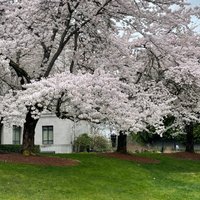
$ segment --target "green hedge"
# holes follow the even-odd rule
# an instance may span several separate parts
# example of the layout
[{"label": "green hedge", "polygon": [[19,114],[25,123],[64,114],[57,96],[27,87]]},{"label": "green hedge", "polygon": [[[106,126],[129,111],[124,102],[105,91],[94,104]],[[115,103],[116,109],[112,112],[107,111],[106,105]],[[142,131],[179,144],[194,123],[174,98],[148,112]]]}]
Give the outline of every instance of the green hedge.
[{"label": "green hedge", "polygon": [[[22,145],[13,145],[3,144],[1,145],[0,146],[0,153],[21,153],[22,147]],[[40,147],[39,145],[35,145],[34,149],[34,153],[40,153]]]}]

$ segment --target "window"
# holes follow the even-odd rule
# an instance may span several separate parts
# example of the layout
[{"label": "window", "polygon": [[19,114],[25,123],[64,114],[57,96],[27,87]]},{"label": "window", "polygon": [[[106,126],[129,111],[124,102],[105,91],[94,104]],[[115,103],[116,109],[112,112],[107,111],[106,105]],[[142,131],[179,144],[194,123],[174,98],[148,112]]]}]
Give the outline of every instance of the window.
[{"label": "window", "polygon": [[45,144],[53,144],[53,126],[42,126],[42,143]]},{"label": "window", "polygon": [[21,127],[17,126],[13,126],[13,144],[20,144],[21,142]]}]

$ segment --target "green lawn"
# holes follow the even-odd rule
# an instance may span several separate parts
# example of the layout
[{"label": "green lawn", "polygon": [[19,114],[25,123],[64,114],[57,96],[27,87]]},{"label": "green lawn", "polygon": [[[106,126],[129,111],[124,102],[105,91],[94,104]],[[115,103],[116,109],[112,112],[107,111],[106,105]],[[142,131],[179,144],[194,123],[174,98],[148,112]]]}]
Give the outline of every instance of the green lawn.
[{"label": "green lawn", "polygon": [[20,164],[10,164],[0,162],[0,199],[3,200],[73,200],[168,200],[200,200],[200,161],[185,161],[168,158],[160,154],[144,154],[144,156],[154,157],[160,160],[160,164],[138,164],[133,162],[101,157],[97,156],[94,154],[71,154],[69,155],[59,155],[62,156],[80,160],[81,162],[79,166],[67,167],[55,167],[39,166]]}]

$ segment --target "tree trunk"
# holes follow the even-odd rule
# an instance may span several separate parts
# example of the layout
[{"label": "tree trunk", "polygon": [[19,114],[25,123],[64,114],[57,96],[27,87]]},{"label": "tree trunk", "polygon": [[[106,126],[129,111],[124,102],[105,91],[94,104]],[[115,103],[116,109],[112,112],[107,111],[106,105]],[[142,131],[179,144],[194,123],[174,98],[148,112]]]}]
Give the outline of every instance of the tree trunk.
[{"label": "tree trunk", "polygon": [[116,146],[116,135],[115,134],[111,134],[111,140],[112,148],[115,148]]},{"label": "tree trunk", "polygon": [[3,125],[1,121],[0,122],[0,145],[2,143],[1,138],[2,140],[2,131]]},{"label": "tree trunk", "polygon": [[28,156],[33,154],[34,153],[33,149],[34,151],[34,144],[35,128],[38,121],[38,119],[35,119],[31,117],[31,114],[30,109],[26,116],[26,121],[24,125],[23,135],[23,139],[22,150],[23,155]]},{"label": "tree trunk", "polygon": [[187,152],[194,153],[194,137],[193,132],[194,126],[192,122],[190,122],[190,124],[185,125],[186,139],[186,147],[185,151]]},{"label": "tree trunk", "polygon": [[128,135],[124,134],[121,130],[120,133],[118,137],[117,150],[117,152],[123,153],[127,153],[127,136]]}]

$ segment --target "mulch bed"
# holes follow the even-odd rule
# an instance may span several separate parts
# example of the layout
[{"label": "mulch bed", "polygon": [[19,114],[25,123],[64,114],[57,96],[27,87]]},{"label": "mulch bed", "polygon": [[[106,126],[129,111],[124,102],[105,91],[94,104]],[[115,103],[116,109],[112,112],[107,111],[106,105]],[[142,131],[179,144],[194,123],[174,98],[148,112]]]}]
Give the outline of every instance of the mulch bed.
[{"label": "mulch bed", "polygon": [[167,156],[174,157],[179,159],[190,160],[198,160],[196,161],[200,160],[200,154],[196,153],[181,152],[177,152],[175,153],[170,153],[164,154]]},{"label": "mulch bed", "polygon": [[37,165],[54,166],[74,166],[79,164],[79,161],[62,158],[55,157],[39,156],[26,156],[28,157],[21,155],[23,154],[11,153],[0,153],[0,162],[16,163],[31,164]]},{"label": "mulch bed", "polygon": [[[36,165],[53,166],[74,166],[79,164],[79,161],[63,158],[54,157],[40,156],[30,156],[26,157],[21,154],[13,153],[0,153],[0,162],[11,163],[15,163],[32,164]],[[134,161],[138,163],[149,164],[155,164],[160,163],[160,161],[155,159],[148,158],[133,154],[125,154],[115,152],[111,153],[103,153],[98,155],[129,161]],[[194,153],[180,152],[176,152],[178,153],[169,153],[165,154],[165,156],[176,157],[174,158],[189,160],[199,160],[200,162],[200,154]]]},{"label": "mulch bed", "polygon": [[156,164],[161,162],[159,160],[143,157],[138,156],[140,155],[129,154],[125,154],[114,152],[112,153],[103,153],[100,155],[113,158],[122,159],[120,160],[134,161],[138,163],[149,164]]}]

